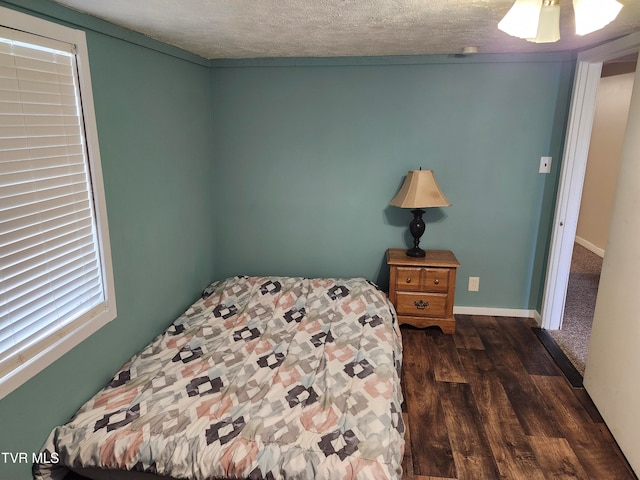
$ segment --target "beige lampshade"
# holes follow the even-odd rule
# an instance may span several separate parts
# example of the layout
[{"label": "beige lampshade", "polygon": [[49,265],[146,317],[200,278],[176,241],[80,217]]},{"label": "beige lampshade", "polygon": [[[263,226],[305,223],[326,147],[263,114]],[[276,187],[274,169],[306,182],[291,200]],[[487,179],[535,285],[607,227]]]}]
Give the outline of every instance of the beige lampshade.
[{"label": "beige lampshade", "polygon": [[408,171],[407,176],[400,190],[395,197],[391,200],[390,205],[405,208],[417,208],[450,206],[451,204],[439,187],[431,170]]}]

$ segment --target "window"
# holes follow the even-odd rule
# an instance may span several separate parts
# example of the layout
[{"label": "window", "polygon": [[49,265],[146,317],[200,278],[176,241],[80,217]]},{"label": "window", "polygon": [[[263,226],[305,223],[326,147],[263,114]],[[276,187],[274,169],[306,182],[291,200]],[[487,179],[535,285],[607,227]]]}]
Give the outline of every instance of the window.
[{"label": "window", "polygon": [[16,388],[115,317],[116,312],[106,214],[85,37],[83,32],[32,17],[0,7],[0,172],[0,398]]}]

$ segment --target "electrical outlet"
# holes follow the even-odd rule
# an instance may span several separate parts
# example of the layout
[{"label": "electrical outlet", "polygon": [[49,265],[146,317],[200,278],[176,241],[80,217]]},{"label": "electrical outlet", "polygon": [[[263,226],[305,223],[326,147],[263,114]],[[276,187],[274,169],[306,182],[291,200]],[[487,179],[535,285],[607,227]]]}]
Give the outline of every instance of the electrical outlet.
[{"label": "electrical outlet", "polygon": [[551,167],[552,157],[543,156],[540,159],[539,173],[550,173]]},{"label": "electrical outlet", "polygon": [[478,292],[479,290],[479,277],[469,277],[468,284],[468,290],[474,292]]}]

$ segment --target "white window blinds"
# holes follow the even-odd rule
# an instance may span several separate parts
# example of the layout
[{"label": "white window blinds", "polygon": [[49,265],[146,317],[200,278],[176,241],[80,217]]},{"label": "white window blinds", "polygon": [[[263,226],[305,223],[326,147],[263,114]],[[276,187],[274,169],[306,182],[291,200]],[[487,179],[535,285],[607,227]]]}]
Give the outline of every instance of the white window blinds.
[{"label": "white window blinds", "polygon": [[75,328],[83,315],[93,316],[105,308],[103,302],[105,294],[84,129],[74,50],[73,45],[26,33],[0,27],[0,379],[49,348]]}]

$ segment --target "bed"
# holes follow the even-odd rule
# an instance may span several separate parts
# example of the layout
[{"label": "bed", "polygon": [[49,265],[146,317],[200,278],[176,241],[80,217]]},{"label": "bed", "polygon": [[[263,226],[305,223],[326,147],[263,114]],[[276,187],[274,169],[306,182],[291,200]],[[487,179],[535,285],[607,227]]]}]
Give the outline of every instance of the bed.
[{"label": "bed", "polygon": [[58,461],[33,464],[35,480],[60,480],[72,471],[92,479],[146,479],[357,480],[400,479],[405,429],[402,421],[400,377],[402,342],[394,311],[385,294],[365,279],[318,279],[240,276],[212,283],[201,298],[156,339],[120,369],[109,384],[85,404],[68,423],[53,430],[41,450],[40,458]]}]

